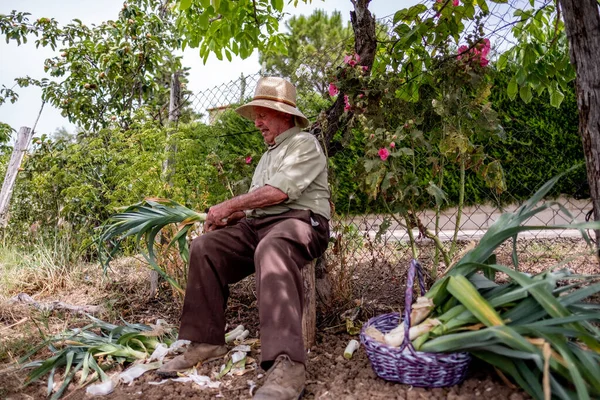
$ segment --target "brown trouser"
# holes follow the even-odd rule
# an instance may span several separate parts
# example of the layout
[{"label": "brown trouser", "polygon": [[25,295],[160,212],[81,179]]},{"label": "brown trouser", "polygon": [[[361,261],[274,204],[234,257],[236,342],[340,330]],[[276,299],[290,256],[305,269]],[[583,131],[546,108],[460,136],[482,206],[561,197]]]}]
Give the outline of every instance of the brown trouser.
[{"label": "brown trouser", "polygon": [[[192,241],[188,279],[180,326],[179,338],[201,343],[224,344],[225,322],[225,309],[229,293],[228,286],[255,272],[260,324],[262,366],[267,368],[278,355],[286,354],[294,361],[305,363],[305,352],[302,334],[303,287],[301,268],[326,250],[329,237],[329,226],[326,218],[303,210],[294,210],[280,215],[240,220],[238,224],[204,234]],[[311,217],[318,225],[311,224]]]}]

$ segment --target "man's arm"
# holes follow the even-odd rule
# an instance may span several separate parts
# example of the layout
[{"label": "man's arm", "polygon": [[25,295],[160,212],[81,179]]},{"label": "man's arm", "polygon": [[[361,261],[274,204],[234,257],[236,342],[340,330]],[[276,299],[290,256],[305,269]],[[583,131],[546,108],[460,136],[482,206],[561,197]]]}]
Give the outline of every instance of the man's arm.
[{"label": "man's arm", "polygon": [[273,205],[281,203],[287,200],[288,196],[281,190],[272,186],[266,185],[251,192],[237,196],[211,207],[210,207],[207,218],[205,222],[205,231],[211,231],[227,225],[226,219],[232,217],[237,220],[244,216],[240,213],[245,210],[249,210]]}]

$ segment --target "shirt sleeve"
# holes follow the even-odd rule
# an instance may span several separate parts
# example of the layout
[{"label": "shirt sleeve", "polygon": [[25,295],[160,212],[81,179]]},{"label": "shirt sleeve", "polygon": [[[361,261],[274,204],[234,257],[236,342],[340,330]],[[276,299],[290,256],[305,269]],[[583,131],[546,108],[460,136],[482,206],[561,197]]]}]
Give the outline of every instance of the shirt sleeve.
[{"label": "shirt sleeve", "polygon": [[275,174],[268,179],[265,184],[275,187],[288,195],[288,202],[298,199],[302,193],[315,179],[323,170],[326,166],[326,159],[320,146],[314,137],[310,136],[308,137],[300,137],[289,147],[276,170]]}]

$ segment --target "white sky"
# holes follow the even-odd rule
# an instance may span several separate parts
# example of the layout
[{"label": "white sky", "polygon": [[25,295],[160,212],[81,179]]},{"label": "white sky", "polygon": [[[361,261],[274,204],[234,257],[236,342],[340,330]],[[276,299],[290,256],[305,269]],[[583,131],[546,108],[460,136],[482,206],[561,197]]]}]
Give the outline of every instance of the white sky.
[{"label": "white sky", "polygon": [[[8,14],[14,9],[31,13],[30,21],[43,17],[56,18],[61,26],[78,17],[85,24],[97,24],[103,21],[116,18],[124,0],[62,0],[58,1],[44,0],[0,0],[0,14]],[[186,49],[183,55],[183,65],[191,68],[188,88],[194,93],[238,78],[241,73],[248,74],[256,73],[260,68],[257,51],[245,60],[234,58],[231,62],[218,60],[213,56],[209,57],[207,64],[203,65],[196,49]],[[8,88],[13,87],[15,78],[28,75],[34,78],[40,79],[47,76],[43,71],[44,60],[55,55],[50,48],[35,48],[33,39],[24,45],[19,46],[13,41],[7,44],[3,35],[0,39],[0,85],[5,84]],[[0,106],[0,122],[7,123],[17,130],[22,126],[33,126],[41,105],[41,90],[35,87],[17,88],[20,98],[15,104],[6,103]],[[296,9],[292,5],[286,6],[286,11],[293,15],[309,15],[316,9],[322,9],[330,13],[335,10],[340,11],[345,21],[349,21],[350,10],[354,9],[350,0],[312,0],[312,4],[299,3]],[[51,106],[46,105],[35,130],[39,133],[51,133],[61,126],[72,132],[76,128],[60,115],[59,111]],[[372,0],[368,9],[378,18],[387,16],[402,8],[415,4],[417,0]]]}]

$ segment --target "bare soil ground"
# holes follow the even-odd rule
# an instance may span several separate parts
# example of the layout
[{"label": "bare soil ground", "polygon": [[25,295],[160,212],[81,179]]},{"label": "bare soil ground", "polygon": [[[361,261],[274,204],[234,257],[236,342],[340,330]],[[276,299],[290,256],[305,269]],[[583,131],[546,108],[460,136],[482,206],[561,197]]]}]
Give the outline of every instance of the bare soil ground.
[{"label": "bare soil ground", "polygon": [[[349,263],[332,271],[334,287],[340,295],[330,300],[327,307],[321,304],[319,314],[317,344],[308,352],[306,399],[475,399],[479,398],[520,400],[529,398],[524,392],[501,377],[487,365],[474,361],[464,382],[451,388],[424,389],[385,381],[376,376],[362,346],[350,361],[341,356],[349,340],[358,339],[358,335],[351,336],[347,331],[345,321],[349,315],[354,315],[356,324],[365,322],[369,317],[402,309],[407,260],[399,260],[397,264],[370,258],[368,262]],[[37,302],[58,300],[73,304],[93,304],[102,306],[105,310],[99,316],[106,321],[119,323],[121,317],[129,322],[142,323],[155,323],[159,318],[177,326],[181,305],[164,285],[157,298],[148,300],[147,269],[134,259],[123,260],[107,280],[99,274],[96,266],[90,266],[79,283],[59,292],[36,297],[36,293],[29,293]],[[89,321],[83,316],[61,311],[45,312],[8,301],[11,297],[4,294],[0,308],[0,398],[17,400],[46,398],[46,380],[39,381],[23,387],[27,371],[16,369],[14,362],[45,336],[85,324]],[[161,380],[152,370],[129,385],[120,385],[105,399],[177,399],[181,398],[202,399],[251,399],[251,389],[263,384],[265,372],[252,363],[244,375],[224,376],[218,389],[204,389],[193,383],[168,382],[161,385],[150,385]],[[230,327],[242,324],[250,330],[252,338],[258,338],[258,315],[253,289],[253,279],[249,278],[232,287],[228,310],[228,320]],[[535,273],[557,263],[566,250],[573,255],[573,248],[581,245],[576,241],[562,241],[525,254],[519,266],[520,270]],[[598,265],[592,257],[579,257],[565,265],[578,273],[598,273]],[[198,374],[211,376],[219,370],[224,360],[216,360],[200,366]],[[88,398],[84,389],[72,386],[63,398],[76,400]],[[499,254],[499,261],[510,266],[510,250]],[[260,344],[252,347],[250,357],[260,360]],[[423,261],[425,267],[431,267],[430,260]],[[344,274],[344,281],[335,278]]]}]

